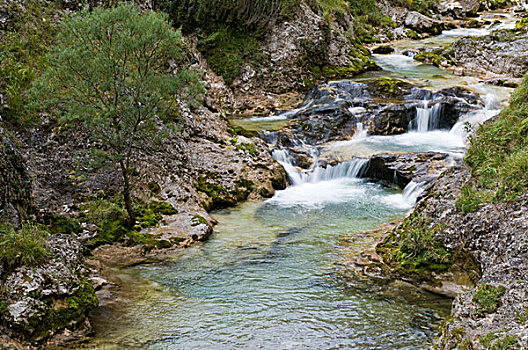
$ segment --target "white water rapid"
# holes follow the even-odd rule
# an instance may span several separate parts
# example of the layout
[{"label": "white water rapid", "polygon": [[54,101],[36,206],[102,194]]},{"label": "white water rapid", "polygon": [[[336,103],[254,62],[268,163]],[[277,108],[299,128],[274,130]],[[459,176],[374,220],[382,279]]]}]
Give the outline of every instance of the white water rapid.
[{"label": "white water rapid", "polygon": [[267,202],[287,206],[295,206],[299,205],[310,208],[317,208],[329,203],[341,203],[369,196],[371,200],[375,200],[397,209],[409,209],[415,204],[417,199],[422,192],[423,183],[410,182],[401,193],[371,193],[373,187],[378,186],[361,179],[369,167],[369,159],[355,158],[353,160],[340,163],[334,166],[329,165],[325,168],[317,167],[311,172],[301,170],[293,164],[290,154],[287,150],[273,150],[273,157],[283,165],[293,185],[284,190],[279,192]]},{"label": "white water rapid", "polygon": [[433,130],[438,129],[440,117],[442,111],[442,107],[440,103],[435,104],[430,107],[428,105],[429,101],[425,100],[422,107],[416,107],[417,115],[415,119],[409,123],[409,131],[425,132]]}]

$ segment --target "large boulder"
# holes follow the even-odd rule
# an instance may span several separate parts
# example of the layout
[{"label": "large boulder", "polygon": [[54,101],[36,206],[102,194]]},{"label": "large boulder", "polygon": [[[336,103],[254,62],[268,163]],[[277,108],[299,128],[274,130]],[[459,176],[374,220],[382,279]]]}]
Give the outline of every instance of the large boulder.
[{"label": "large boulder", "polygon": [[457,19],[461,19],[469,16],[471,17],[476,16],[478,11],[481,6],[481,1],[477,0],[448,0],[440,2],[436,5],[436,11],[442,15],[452,17]]},{"label": "large boulder", "polygon": [[434,35],[440,34],[444,28],[444,24],[441,22],[433,19],[418,12],[414,11],[410,11],[405,13],[403,22],[406,27],[414,30],[419,33],[426,33]]}]

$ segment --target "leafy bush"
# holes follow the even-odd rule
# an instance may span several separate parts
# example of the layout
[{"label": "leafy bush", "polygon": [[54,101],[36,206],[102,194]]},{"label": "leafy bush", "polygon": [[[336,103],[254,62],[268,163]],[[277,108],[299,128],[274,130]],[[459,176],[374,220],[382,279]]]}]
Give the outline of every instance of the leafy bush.
[{"label": "leafy bush", "polygon": [[169,13],[176,27],[182,27],[184,31],[192,31],[199,27],[209,31],[214,31],[220,26],[227,26],[234,29],[242,29],[256,32],[264,30],[277,21],[284,18],[290,18],[295,12],[300,0],[234,0],[230,1],[220,0],[159,0],[154,3],[157,8]]},{"label": "leafy bush", "polygon": [[500,301],[501,297],[505,292],[505,287],[501,285],[497,287],[489,284],[483,283],[478,288],[476,292],[473,297],[473,302],[477,304],[477,313],[482,316],[487,313],[492,313],[496,311],[500,305]]},{"label": "leafy bush", "polygon": [[128,221],[127,212],[124,208],[123,200],[120,196],[111,201],[102,199],[97,199],[87,203],[82,206],[83,213],[81,219],[90,224],[94,224],[99,228],[98,235],[87,244],[90,248],[94,248],[100,245],[126,241],[128,245],[143,244],[147,243],[152,244],[152,240],[147,235],[138,233],[141,229],[157,226],[162,219],[161,214],[174,214],[178,212],[170,203],[155,201],[151,202],[148,206],[142,203],[134,202],[134,209],[136,222],[133,227],[128,227]]},{"label": "leafy bush", "polygon": [[413,214],[406,219],[401,225],[400,250],[398,257],[402,265],[410,265],[415,268],[422,267],[427,267],[433,270],[445,270],[451,262],[451,255],[446,249],[442,242],[435,238],[435,234],[445,228],[442,224],[437,224],[431,227],[430,221],[419,215]]},{"label": "leafy bush", "polygon": [[457,200],[455,204],[456,208],[460,211],[465,214],[477,211],[481,207],[483,203],[489,202],[493,196],[493,192],[483,190],[479,191],[475,191],[470,185],[466,185],[462,187],[460,196]]},{"label": "leafy bush", "polygon": [[210,34],[200,41],[198,48],[203,54],[212,70],[219,75],[223,76],[227,84],[232,84],[235,78],[241,74],[244,62],[250,61],[257,65],[266,59],[260,48],[259,40],[256,34],[247,31],[234,29],[227,27],[221,27]]},{"label": "leafy bush", "polygon": [[0,261],[10,269],[19,265],[32,266],[37,266],[47,261],[51,256],[51,251],[49,250],[48,241],[49,232],[42,226],[28,222],[24,222],[20,230],[17,230],[10,226],[6,225],[0,225]]}]

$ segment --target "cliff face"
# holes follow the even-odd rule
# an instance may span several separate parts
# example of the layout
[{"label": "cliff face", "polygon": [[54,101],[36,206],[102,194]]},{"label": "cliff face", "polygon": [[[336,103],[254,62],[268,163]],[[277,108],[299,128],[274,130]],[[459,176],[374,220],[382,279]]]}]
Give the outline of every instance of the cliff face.
[{"label": "cliff face", "polygon": [[16,226],[20,226],[21,222],[26,219],[31,205],[31,180],[26,168],[26,165],[22,156],[18,150],[2,128],[0,128],[0,223],[7,223]]},{"label": "cliff face", "polygon": [[369,52],[350,41],[352,30],[349,26],[353,20],[349,15],[340,22],[330,22],[323,17],[322,11],[315,7],[310,7],[306,1],[301,1],[297,10],[290,20],[275,24],[264,37],[260,48],[265,59],[260,65],[249,63],[244,66],[241,74],[233,83],[233,90],[237,101],[234,107],[247,106],[261,112],[279,107],[282,99],[281,95],[308,89],[317,81],[322,78],[351,77],[368,70],[378,70],[378,66],[368,58]]}]

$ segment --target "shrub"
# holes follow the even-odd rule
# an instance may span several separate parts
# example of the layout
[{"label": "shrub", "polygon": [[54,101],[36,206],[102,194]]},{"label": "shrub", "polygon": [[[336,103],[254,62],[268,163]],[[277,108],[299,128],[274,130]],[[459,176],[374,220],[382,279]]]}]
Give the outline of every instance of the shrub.
[{"label": "shrub", "polygon": [[25,222],[19,230],[7,225],[0,225],[0,261],[10,269],[19,265],[32,266],[37,266],[47,261],[51,256],[51,251],[49,250],[48,241],[49,232],[42,226],[28,222]]},{"label": "shrub", "polygon": [[410,265],[415,268],[422,267],[427,267],[432,270],[445,270],[452,261],[451,255],[446,249],[442,242],[435,238],[435,234],[445,228],[440,223],[430,227],[430,221],[419,215],[411,215],[401,225],[401,234],[400,249],[398,257],[402,265]]},{"label": "shrub", "polygon": [[223,77],[227,84],[231,85],[236,77],[241,74],[244,63],[249,61],[257,65],[265,61],[265,57],[260,48],[259,40],[257,35],[245,30],[234,29],[224,26],[214,31],[199,43],[198,48],[203,54],[212,70]]},{"label": "shrub", "polygon": [[500,300],[501,296],[505,293],[505,287],[501,285],[497,287],[489,284],[483,283],[478,288],[476,292],[473,297],[473,302],[477,304],[477,313],[480,317],[487,313],[491,313],[495,312],[498,308],[500,304]]}]

